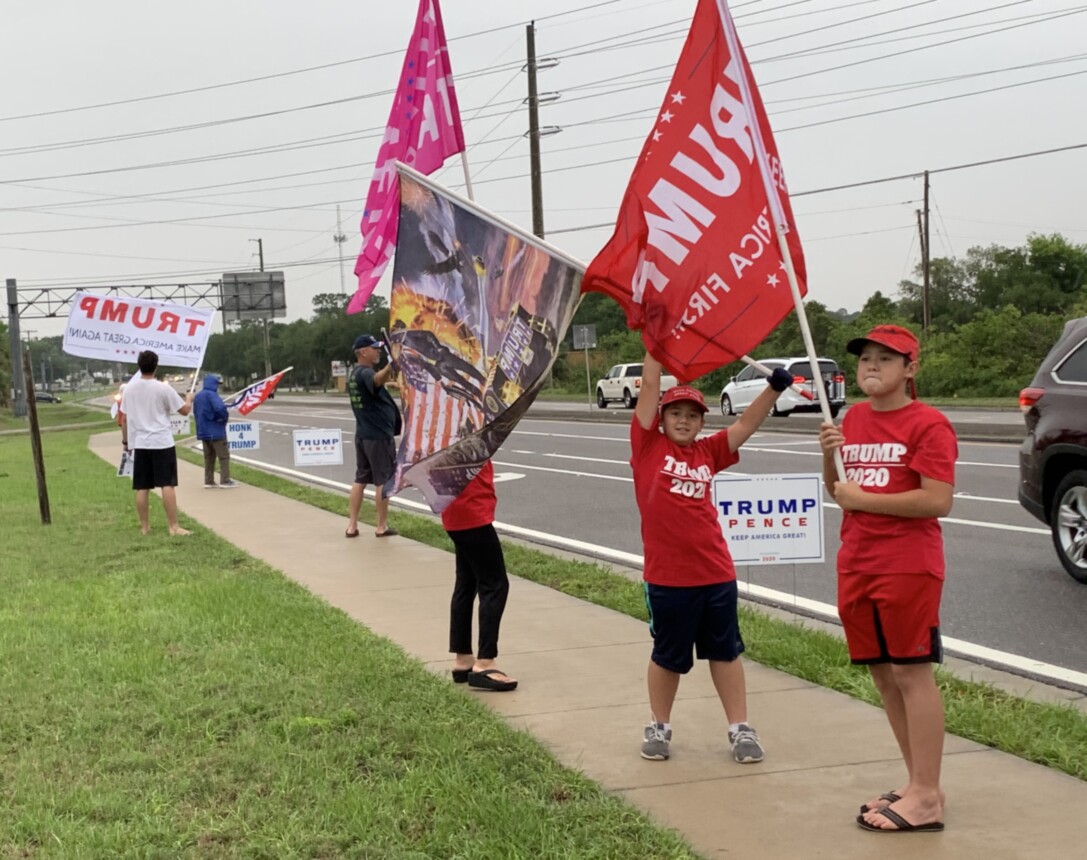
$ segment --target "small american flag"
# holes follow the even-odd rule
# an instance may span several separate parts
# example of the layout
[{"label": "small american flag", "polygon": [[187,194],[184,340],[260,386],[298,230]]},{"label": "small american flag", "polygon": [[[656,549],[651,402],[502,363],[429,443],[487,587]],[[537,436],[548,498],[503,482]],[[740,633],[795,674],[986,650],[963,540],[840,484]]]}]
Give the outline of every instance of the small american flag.
[{"label": "small american flag", "polygon": [[235,409],[243,416],[248,414],[267,399],[273,392],[280,381],[293,367],[289,367],[284,370],[252,384],[224,401],[224,405],[229,409]]}]

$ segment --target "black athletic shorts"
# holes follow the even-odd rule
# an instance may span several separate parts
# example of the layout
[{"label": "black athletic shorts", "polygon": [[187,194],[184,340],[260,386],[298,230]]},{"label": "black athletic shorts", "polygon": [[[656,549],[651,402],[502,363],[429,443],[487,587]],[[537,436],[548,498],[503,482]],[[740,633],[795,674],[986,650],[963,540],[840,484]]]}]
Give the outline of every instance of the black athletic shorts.
[{"label": "black athletic shorts", "polygon": [[174,447],[163,449],[133,449],[133,472],[132,485],[134,490],[147,490],[164,487],[176,487],[178,483],[178,476],[176,451]]},{"label": "black athletic shorts", "polygon": [[356,472],[354,482],[360,484],[371,484],[383,487],[393,476],[395,468],[396,448],[394,439],[361,439],[355,436]]},{"label": "black athletic shorts", "polygon": [[729,662],[738,658],[745,648],[740,635],[737,612],[738,587],[736,581],[701,586],[673,587],[644,583],[651,632],[654,642],[651,661],[669,671],[685,675],[693,666],[692,649],[699,659]]}]

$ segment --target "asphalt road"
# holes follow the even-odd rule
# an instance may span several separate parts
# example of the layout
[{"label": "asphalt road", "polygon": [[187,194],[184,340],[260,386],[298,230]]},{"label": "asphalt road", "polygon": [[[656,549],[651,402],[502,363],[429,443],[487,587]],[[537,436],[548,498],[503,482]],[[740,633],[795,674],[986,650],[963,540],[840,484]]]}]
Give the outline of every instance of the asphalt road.
[{"label": "asphalt road", "polygon": [[[1082,620],[1087,610],[1087,588],[1070,579],[1056,560],[1048,531],[1021,509],[1016,500],[1017,445],[1004,442],[960,442],[955,505],[944,525],[948,572],[942,619],[944,634],[970,647],[979,646],[1087,674],[1087,650],[1083,647]],[[628,463],[628,411],[620,423],[565,419],[548,405],[549,419],[525,418],[494,459],[499,482],[499,521],[528,531],[539,543],[585,542],[587,553],[615,559],[619,553],[640,556],[639,524]],[[249,460],[294,470],[290,433],[297,427],[343,430],[345,464],[310,468],[305,473],[344,486],[353,480],[353,417],[344,399],[279,396],[250,415],[261,424],[261,448],[243,455]],[[841,515],[833,503],[825,502],[827,561],[815,564],[739,567],[740,580],[778,594],[775,602],[788,604],[794,597],[835,604],[835,559]],[[773,432],[759,433],[748,442],[733,473],[816,473],[820,468],[818,445],[811,432],[784,432],[792,418],[778,421]],[[417,501],[419,496],[409,489],[402,498]]]}]

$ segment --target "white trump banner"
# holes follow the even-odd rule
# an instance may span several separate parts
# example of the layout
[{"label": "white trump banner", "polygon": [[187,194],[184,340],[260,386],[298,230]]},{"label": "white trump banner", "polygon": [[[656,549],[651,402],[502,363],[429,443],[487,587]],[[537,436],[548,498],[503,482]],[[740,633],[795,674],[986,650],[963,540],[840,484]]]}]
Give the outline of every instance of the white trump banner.
[{"label": "white trump banner", "polygon": [[135,363],[140,351],[151,350],[157,354],[160,366],[197,368],[201,366],[215,310],[114,295],[109,296],[77,291],[72,300],[63,339],[63,351],[71,355],[114,362]]},{"label": "white trump banner", "polygon": [[344,462],[341,429],[303,429],[293,431],[294,465],[299,467],[310,466],[340,465]]},{"label": "white trump banner", "polygon": [[229,421],[226,428],[229,451],[251,451],[260,449],[260,426],[257,421]]},{"label": "white trump banner", "polygon": [[734,563],[738,565],[758,565],[824,562],[825,548],[822,497],[822,476],[814,474],[784,474],[734,477],[723,474],[714,477],[712,490],[719,523],[726,538]]}]

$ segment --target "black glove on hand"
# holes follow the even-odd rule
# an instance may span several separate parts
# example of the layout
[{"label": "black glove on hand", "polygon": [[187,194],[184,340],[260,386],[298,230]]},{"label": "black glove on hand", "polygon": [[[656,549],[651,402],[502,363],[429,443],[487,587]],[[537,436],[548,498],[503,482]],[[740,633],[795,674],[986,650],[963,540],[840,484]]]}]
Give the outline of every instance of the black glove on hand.
[{"label": "black glove on hand", "polygon": [[784,367],[776,367],[768,378],[769,387],[776,392],[782,392],[793,385],[793,376]]}]

